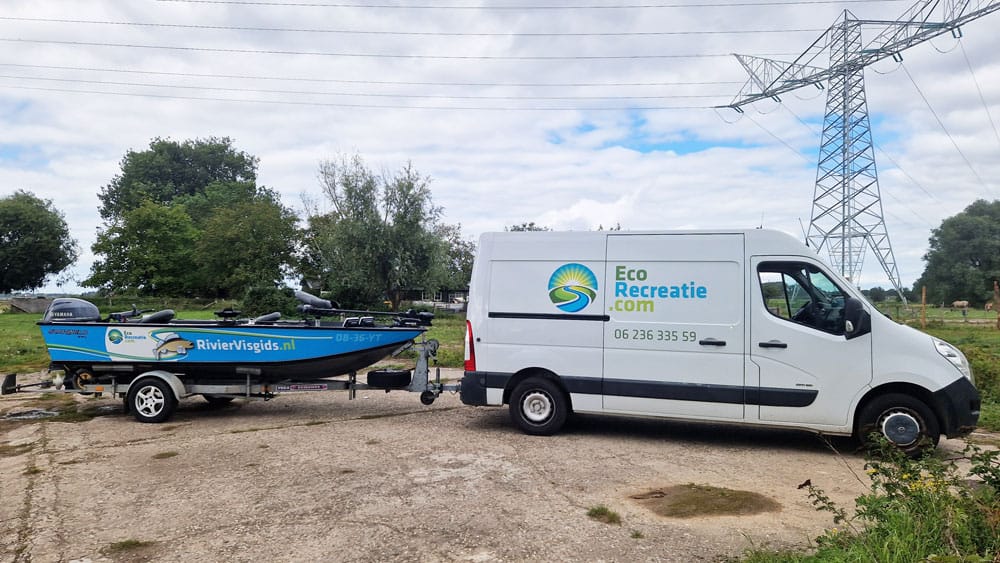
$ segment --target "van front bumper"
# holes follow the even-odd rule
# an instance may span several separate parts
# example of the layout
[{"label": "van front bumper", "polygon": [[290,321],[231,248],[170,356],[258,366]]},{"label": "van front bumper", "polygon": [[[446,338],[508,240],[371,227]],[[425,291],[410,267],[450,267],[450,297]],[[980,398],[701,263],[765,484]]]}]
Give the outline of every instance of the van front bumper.
[{"label": "van front bumper", "polygon": [[933,393],[934,407],[941,421],[941,430],[949,439],[968,435],[976,428],[980,413],[981,400],[977,389],[967,378],[963,377],[945,387]]}]

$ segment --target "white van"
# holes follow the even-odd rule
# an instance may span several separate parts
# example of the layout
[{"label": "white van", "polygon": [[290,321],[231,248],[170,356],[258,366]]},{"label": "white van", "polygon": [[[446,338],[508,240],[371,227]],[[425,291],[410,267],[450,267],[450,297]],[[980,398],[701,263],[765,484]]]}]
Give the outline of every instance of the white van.
[{"label": "white van", "polygon": [[609,413],[808,429],[826,434],[866,436],[876,430],[904,450],[915,451],[938,440],[940,433],[952,438],[972,432],[978,420],[980,401],[967,360],[956,347],[884,317],[813,252],[788,234],[765,230],[687,232],[525,232],[483,234],[471,278],[461,399],[468,405],[509,405],[513,422],[528,434],[549,435],[559,430],[569,413]]}]

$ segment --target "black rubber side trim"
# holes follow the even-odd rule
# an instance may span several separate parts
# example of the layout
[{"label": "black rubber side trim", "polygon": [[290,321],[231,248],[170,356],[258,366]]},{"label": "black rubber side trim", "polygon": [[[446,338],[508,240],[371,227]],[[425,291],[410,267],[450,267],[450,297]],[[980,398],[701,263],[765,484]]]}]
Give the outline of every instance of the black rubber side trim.
[{"label": "black rubber side trim", "polygon": [[[564,376],[559,378],[569,393],[718,403],[784,407],[805,407],[811,405],[818,396],[818,391],[813,389],[760,388],[754,387],[688,383],[606,379],[574,376]],[[462,383],[461,394],[463,403],[473,405],[485,405],[486,388],[505,389],[513,374],[496,372],[465,372]]]}]

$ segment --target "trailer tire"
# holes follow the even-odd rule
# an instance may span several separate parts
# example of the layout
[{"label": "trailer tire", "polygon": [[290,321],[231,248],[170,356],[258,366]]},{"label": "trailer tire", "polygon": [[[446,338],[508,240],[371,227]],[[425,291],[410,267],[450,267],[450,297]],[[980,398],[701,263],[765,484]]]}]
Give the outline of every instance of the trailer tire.
[{"label": "trailer tire", "polygon": [[509,405],[511,417],[515,424],[524,432],[531,435],[552,435],[559,431],[565,422],[569,409],[569,400],[565,393],[556,383],[549,379],[540,377],[529,377],[517,385],[512,392]]},{"label": "trailer tire", "polygon": [[888,393],[874,398],[865,405],[859,414],[856,435],[865,445],[872,445],[871,435],[875,434],[893,444],[902,452],[911,457],[918,457],[925,451],[937,445],[940,437],[940,425],[932,409],[922,401],[910,395],[899,393]]},{"label": "trailer tire", "polygon": [[128,408],[137,421],[145,423],[157,423],[165,421],[175,412],[177,400],[170,386],[163,380],[153,377],[148,377],[130,386],[127,398]]},{"label": "trailer tire", "polygon": [[367,373],[367,383],[369,387],[383,389],[401,389],[409,386],[411,379],[411,372],[408,370],[374,370]]},{"label": "trailer tire", "polygon": [[224,396],[209,394],[203,394],[202,396],[208,403],[212,407],[221,407],[225,406],[229,404],[233,401],[234,397],[228,396]]}]

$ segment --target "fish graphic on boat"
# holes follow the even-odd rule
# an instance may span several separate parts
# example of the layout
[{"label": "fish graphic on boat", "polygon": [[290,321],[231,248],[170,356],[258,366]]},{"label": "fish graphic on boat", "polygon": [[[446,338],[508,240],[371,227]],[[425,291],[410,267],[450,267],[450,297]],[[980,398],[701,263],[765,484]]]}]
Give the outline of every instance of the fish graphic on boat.
[{"label": "fish graphic on boat", "polygon": [[168,332],[154,336],[162,341],[154,350],[154,355],[157,360],[169,359],[188,354],[187,350],[193,349],[195,344],[173,332]]}]

